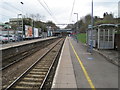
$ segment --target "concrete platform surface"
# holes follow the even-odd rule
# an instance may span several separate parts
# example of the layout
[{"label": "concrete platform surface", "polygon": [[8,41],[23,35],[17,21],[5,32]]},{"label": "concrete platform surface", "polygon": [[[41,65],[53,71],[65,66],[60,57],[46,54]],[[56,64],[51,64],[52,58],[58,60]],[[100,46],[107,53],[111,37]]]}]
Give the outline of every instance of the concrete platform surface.
[{"label": "concrete platform surface", "polygon": [[72,88],[72,89],[93,90],[105,90],[113,88],[111,89],[113,90],[118,90],[119,86],[118,79],[118,66],[115,65],[107,61],[108,60],[97,52],[95,50],[92,54],[87,51],[87,47],[80,42],[77,42],[74,38],[70,37],[67,37],[64,44],[62,51],[61,56],[59,60],[58,66],[56,71],[55,76],[53,81],[52,90],[68,89],[68,90]]},{"label": "concrete platform surface", "polygon": [[67,37],[64,44],[61,55],[59,60],[58,65],[55,76],[54,77],[52,88],[77,88],[75,77],[72,63],[70,55],[69,46],[69,44],[68,37]]},{"label": "concrete platform surface", "polygon": [[116,65],[120,66],[120,51],[110,50],[102,50],[92,49],[94,50],[103,56],[109,61],[112,63],[114,63]]}]

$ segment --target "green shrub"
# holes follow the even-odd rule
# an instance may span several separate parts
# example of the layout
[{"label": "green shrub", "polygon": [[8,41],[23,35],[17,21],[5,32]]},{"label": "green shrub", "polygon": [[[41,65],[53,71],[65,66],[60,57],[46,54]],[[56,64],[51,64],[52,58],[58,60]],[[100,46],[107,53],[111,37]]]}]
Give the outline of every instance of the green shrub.
[{"label": "green shrub", "polygon": [[86,43],[86,33],[79,33],[81,34],[77,34],[77,38],[80,42],[85,43]]}]

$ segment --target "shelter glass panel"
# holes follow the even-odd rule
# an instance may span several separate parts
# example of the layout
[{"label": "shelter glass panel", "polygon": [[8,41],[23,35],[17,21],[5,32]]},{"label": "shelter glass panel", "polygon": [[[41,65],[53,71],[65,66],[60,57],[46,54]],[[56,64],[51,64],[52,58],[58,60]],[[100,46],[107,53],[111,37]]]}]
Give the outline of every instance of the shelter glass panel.
[{"label": "shelter glass panel", "polygon": [[113,31],[111,30],[109,30],[109,34],[112,35],[113,33]]},{"label": "shelter glass panel", "polygon": [[113,41],[113,37],[111,36],[109,36],[109,41]]},{"label": "shelter glass panel", "polygon": [[103,41],[104,40],[102,35],[101,37],[100,35],[100,41]]},{"label": "shelter glass panel", "polygon": [[105,35],[108,35],[108,30],[105,30]]},{"label": "shelter glass panel", "polygon": [[100,30],[100,35],[104,35],[104,30]]},{"label": "shelter glass panel", "polygon": [[105,36],[105,41],[108,41],[108,36]]}]

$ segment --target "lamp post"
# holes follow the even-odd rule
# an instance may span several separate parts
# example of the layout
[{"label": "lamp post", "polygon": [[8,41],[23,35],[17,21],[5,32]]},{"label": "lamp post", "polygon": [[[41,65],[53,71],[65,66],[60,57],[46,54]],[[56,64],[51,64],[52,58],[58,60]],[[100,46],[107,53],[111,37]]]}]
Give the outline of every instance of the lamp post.
[{"label": "lamp post", "polygon": [[[23,14],[22,16],[22,42],[23,40]],[[25,4],[22,2],[21,2],[20,1],[21,5]],[[22,15],[23,13],[23,5],[22,7]]]},{"label": "lamp post", "polygon": [[77,15],[77,22],[76,25],[77,23],[76,31],[77,33],[78,29],[78,13],[73,13]]},{"label": "lamp post", "polygon": [[[18,21],[17,19],[18,23],[18,31],[19,29],[19,16],[21,16],[22,22],[22,41],[23,39],[23,15],[22,14],[18,14],[17,17]],[[18,35],[18,32],[17,33]]]}]

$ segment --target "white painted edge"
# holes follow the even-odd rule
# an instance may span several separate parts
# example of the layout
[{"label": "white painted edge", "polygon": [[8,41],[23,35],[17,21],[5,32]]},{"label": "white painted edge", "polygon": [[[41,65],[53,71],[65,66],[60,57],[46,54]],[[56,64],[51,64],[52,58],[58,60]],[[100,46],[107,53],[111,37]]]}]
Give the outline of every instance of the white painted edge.
[{"label": "white painted edge", "polygon": [[59,60],[58,65],[56,69],[55,75],[54,76],[53,83],[51,88],[55,88],[57,76],[58,76],[58,72],[60,67],[60,63],[62,58],[63,52],[65,45],[65,43],[67,39],[67,36],[66,38],[63,46]]}]

